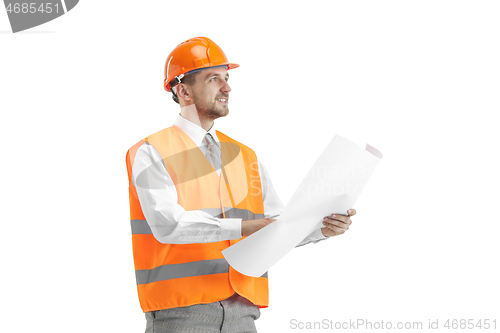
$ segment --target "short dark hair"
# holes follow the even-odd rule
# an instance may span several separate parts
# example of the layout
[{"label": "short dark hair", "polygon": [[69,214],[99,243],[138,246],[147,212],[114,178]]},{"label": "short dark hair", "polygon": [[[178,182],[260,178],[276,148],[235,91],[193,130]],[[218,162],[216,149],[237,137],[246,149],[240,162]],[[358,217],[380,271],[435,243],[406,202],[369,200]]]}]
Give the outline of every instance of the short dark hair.
[{"label": "short dark hair", "polygon": [[[202,72],[200,71],[196,71],[196,72],[186,75],[182,78],[180,82],[191,86],[194,85],[197,75]],[[170,87],[172,88],[176,86],[179,82],[175,77],[170,83]],[[172,98],[175,102],[179,104],[179,101],[177,96],[175,92],[172,89]]]}]

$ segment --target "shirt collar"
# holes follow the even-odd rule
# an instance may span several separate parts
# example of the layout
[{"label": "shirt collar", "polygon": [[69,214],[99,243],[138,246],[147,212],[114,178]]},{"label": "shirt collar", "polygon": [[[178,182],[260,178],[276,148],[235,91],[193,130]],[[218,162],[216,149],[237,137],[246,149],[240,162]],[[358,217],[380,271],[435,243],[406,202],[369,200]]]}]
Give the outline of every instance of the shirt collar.
[{"label": "shirt collar", "polygon": [[192,122],[183,117],[179,114],[176,119],[174,124],[178,127],[183,131],[199,146],[204,144],[204,138],[207,133],[210,133],[219,147],[220,149],[220,142],[216,134],[215,129],[215,120],[213,126],[208,130],[210,131],[205,131],[203,128]]}]

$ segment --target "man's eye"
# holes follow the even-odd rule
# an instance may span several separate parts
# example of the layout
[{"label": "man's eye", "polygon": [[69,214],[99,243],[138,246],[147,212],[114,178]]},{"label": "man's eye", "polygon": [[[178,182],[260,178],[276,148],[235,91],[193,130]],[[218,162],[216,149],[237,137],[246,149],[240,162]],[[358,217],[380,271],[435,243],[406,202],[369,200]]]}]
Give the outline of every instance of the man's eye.
[{"label": "man's eye", "polygon": [[214,81],[218,78],[214,77],[210,79],[210,81]]}]

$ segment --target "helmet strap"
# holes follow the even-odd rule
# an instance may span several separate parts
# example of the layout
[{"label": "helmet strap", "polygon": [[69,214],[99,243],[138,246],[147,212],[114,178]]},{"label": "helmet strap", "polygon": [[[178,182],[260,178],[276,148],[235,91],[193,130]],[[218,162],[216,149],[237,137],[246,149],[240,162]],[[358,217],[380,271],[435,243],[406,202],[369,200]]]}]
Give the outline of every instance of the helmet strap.
[{"label": "helmet strap", "polygon": [[172,99],[176,102],[179,103],[178,98],[176,91],[176,86],[175,86],[171,88],[172,95]]},{"label": "helmet strap", "polygon": [[181,83],[182,78],[186,75],[184,74],[179,74],[181,75],[174,77],[176,78],[178,82],[176,83]]}]

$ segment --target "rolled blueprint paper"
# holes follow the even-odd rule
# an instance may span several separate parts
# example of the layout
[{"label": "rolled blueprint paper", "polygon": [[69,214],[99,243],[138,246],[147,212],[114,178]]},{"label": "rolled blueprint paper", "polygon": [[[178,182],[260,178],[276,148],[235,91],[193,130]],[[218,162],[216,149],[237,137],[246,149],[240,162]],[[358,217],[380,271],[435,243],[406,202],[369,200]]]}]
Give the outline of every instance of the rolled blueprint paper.
[{"label": "rolled blueprint paper", "polygon": [[276,221],[265,227],[239,242],[221,252],[230,265],[239,272],[249,276],[260,277],[307,236],[315,230],[323,227],[322,222],[325,216],[335,213],[345,215],[348,209],[352,208],[382,157],[381,153],[373,147],[367,144],[365,149],[340,136],[336,135],[316,161]]}]

